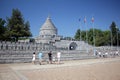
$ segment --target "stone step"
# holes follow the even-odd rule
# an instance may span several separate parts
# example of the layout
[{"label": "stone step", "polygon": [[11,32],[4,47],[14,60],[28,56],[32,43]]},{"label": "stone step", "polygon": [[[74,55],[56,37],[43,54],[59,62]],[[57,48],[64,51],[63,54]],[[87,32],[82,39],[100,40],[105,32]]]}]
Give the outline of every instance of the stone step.
[{"label": "stone step", "polygon": [[[32,61],[32,55],[33,51],[0,51],[0,63],[14,63],[19,62],[17,63],[30,62]],[[86,51],[62,51],[61,54],[61,60],[73,60],[84,59],[95,58],[93,56],[86,54]],[[48,60],[48,54],[46,54],[50,51],[42,51],[44,55],[44,60]],[[52,51],[52,52],[53,55],[51,56],[56,57],[57,55],[57,51]],[[36,51],[36,57],[38,61],[38,55],[39,51]]]},{"label": "stone step", "polygon": [[[31,56],[29,57],[0,57],[0,63],[20,63],[31,62],[32,61],[32,57]],[[61,56],[61,60],[74,60],[87,59],[91,59],[96,57],[93,56]],[[43,60],[44,59],[45,62],[47,60],[48,62],[48,56],[46,59],[44,56]],[[35,59],[38,60],[38,57]]]}]

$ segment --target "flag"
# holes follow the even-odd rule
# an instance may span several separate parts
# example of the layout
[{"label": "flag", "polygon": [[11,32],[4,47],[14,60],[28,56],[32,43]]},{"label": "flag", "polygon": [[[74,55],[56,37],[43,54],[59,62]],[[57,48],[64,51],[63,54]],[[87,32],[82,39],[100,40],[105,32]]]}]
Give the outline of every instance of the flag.
[{"label": "flag", "polygon": [[84,23],[86,23],[86,16],[84,19]]},{"label": "flag", "polygon": [[93,24],[94,21],[94,17],[93,16],[91,20]]}]

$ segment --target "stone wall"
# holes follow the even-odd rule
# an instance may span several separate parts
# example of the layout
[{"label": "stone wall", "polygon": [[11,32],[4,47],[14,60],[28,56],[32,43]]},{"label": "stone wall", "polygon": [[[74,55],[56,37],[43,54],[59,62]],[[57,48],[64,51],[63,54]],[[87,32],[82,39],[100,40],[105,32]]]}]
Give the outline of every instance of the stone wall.
[{"label": "stone wall", "polygon": [[47,61],[48,57],[47,53],[50,51],[52,51],[54,57],[55,56],[56,58],[56,52],[57,54],[58,50],[62,52],[62,58],[60,59],[64,60],[68,60],[79,59],[92,58],[92,56],[87,54],[86,55],[86,51],[82,51],[74,50],[71,51],[66,48],[57,48],[51,44],[47,44],[35,43],[28,43],[12,42],[0,42],[0,63],[14,63],[18,62],[16,63],[23,62],[31,62],[32,58],[33,51],[34,52],[36,52],[37,59],[39,57],[37,56],[40,50],[41,51],[44,53],[44,59],[46,59]]},{"label": "stone wall", "polygon": [[52,50],[56,49],[56,47],[51,45],[43,44],[31,43],[27,43],[13,42],[0,42],[0,63],[6,63],[21,62],[31,62],[32,57],[32,53],[35,52],[37,53],[42,50],[42,51],[47,50]]},{"label": "stone wall", "polygon": [[0,50],[4,50],[2,51],[6,50],[15,51],[36,51],[45,50],[49,50],[56,49],[56,47],[51,44],[47,44],[37,43],[31,43],[17,42],[0,42]]},{"label": "stone wall", "polygon": [[[46,54],[50,51],[52,51],[53,56],[56,57],[56,53],[59,51],[62,53],[61,58],[61,60],[70,60],[85,59],[96,58],[96,55],[95,57],[92,49],[89,49],[89,52],[87,53],[86,49],[80,50],[70,50],[66,47],[61,48],[57,48],[57,47],[51,44],[47,44],[35,43],[29,43],[13,42],[0,42],[0,63],[20,63],[31,62],[32,58],[33,51],[34,52],[36,53],[36,57],[38,61],[38,55],[39,51],[42,51],[44,55],[44,60],[48,60],[48,54]],[[110,53],[111,51],[111,47],[109,46],[103,46],[101,47],[96,47],[97,52],[98,51],[101,51],[103,54],[107,52]],[[120,52],[120,47],[112,47],[112,52],[114,52],[118,49]],[[80,45],[83,46],[85,45]]]}]

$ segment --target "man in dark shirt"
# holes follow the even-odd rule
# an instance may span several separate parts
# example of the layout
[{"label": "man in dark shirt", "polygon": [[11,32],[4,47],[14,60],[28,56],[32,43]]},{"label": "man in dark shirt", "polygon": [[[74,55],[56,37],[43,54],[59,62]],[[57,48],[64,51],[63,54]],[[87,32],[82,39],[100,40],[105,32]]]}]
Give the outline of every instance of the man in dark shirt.
[{"label": "man in dark shirt", "polygon": [[48,54],[49,59],[49,63],[52,64],[52,53],[50,52],[52,52],[51,50]]}]

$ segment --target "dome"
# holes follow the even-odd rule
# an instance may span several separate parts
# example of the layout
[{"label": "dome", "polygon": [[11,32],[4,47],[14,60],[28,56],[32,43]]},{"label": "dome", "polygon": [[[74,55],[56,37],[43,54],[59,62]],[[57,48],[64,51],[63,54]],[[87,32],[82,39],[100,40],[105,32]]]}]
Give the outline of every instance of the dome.
[{"label": "dome", "polygon": [[51,17],[47,17],[46,21],[45,22],[41,27],[40,30],[39,35],[57,35],[57,29],[53,23],[52,22],[50,18]]}]

